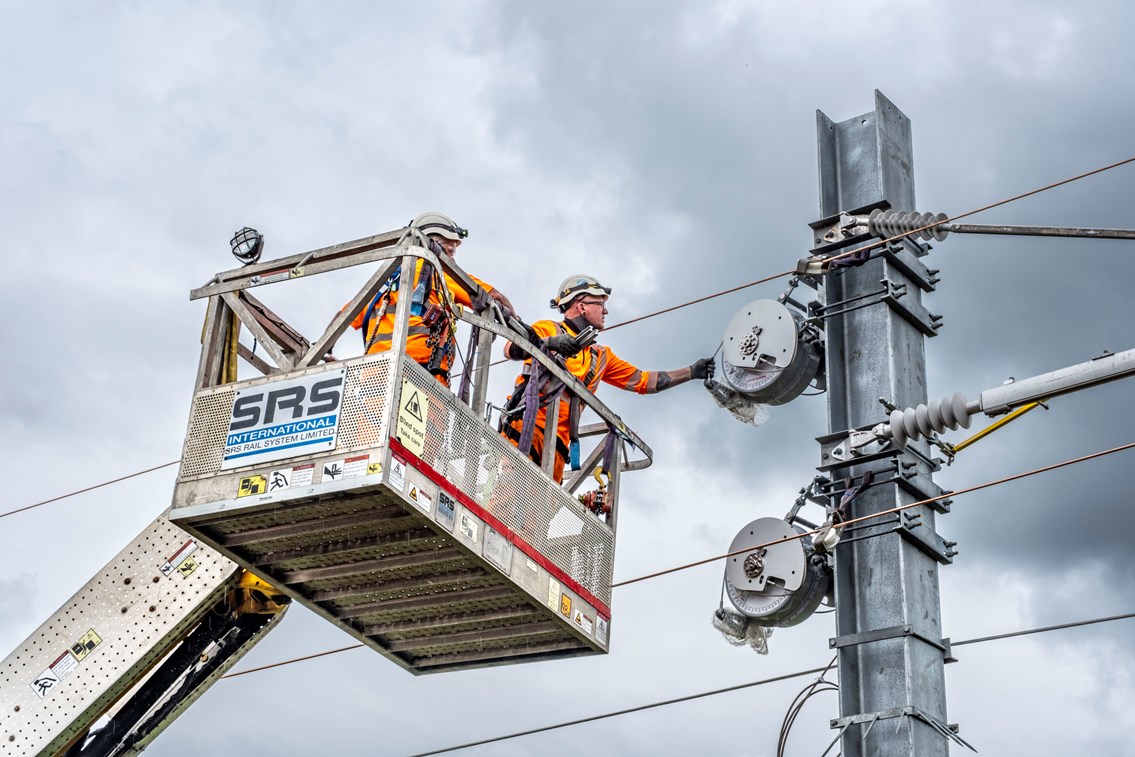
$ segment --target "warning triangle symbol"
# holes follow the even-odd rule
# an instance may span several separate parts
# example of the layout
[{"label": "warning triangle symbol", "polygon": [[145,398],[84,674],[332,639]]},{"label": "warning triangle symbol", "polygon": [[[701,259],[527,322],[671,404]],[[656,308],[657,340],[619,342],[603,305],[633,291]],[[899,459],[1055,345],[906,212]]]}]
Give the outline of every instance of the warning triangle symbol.
[{"label": "warning triangle symbol", "polygon": [[413,417],[419,421],[424,421],[421,408],[418,391],[414,391],[406,402],[404,409]]}]

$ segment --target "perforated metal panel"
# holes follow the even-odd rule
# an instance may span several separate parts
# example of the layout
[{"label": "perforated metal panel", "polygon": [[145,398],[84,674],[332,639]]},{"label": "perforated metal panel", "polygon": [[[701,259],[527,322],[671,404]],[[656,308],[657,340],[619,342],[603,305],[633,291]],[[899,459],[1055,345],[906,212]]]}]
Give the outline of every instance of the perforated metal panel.
[{"label": "perforated metal panel", "polygon": [[[614,546],[614,532],[543,473],[416,363],[383,355],[335,365],[349,368],[336,451],[180,479],[169,518],[406,669],[419,673],[605,652],[608,644],[610,586]],[[273,488],[269,484],[281,469],[294,472],[298,463],[305,465],[302,484]],[[214,444],[224,444],[224,430],[209,429]]]},{"label": "perforated metal panel", "polygon": [[56,752],[81,733],[146,670],[163,656],[222,596],[238,566],[161,518],[153,523],[0,664],[0,754],[17,756]]},{"label": "perforated metal panel", "polygon": [[429,398],[429,417],[427,421],[423,460],[603,602],[609,605],[614,555],[614,535],[610,528],[549,478],[528,458],[520,455],[511,443],[473,414],[467,406],[415,363],[406,360],[405,377]]},{"label": "perforated metal panel", "polygon": [[[386,408],[389,400],[391,355],[377,354],[346,363],[347,371],[340,414],[337,450],[346,451],[378,446],[384,443]],[[228,431],[235,396],[238,390],[279,380],[282,376],[276,375],[199,391],[194,397],[179,476],[180,482],[217,474],[221,467],[225,439]],[[288,377],[300,376],[328,370],[326,366],[290,373]],[[300,460],[315,457],[308,454],[293,459]]]}]

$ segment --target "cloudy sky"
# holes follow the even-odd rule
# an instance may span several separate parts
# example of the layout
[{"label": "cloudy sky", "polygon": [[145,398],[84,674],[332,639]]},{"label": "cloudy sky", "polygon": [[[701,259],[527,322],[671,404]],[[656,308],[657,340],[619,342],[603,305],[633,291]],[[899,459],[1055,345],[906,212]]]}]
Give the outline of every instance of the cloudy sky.
[{"label": "cloudy sky", "polygon": [[[273,258],[391,230],[425,209],[444,210],[472,231],[457,260],[508,294],[528,321],[548,316],[547,299],[564,275],[587,270],[612,287],[612,323],[792,268],[810,244],[808,223],[818,218],[815,110],[841,121],[872,110],[877,88],[912,119],[919,210],[956,214],[1135,155],[1131,10],[1120,1],[1052,2],[677,2],[5,3],[0,18],[0,213],[5,273],[0,278],[0,342],[5,356],[0,437],[6,491],[0,512],[178,458],[184,433],[205,306],[186,293],[233,264],[226,241],[243,224],[261,229]],[[409,754],[825,665],[832,615],[775,632],[767,658],[727,645],[708,624],[719,598],[720,564],[616,589],[609,656],[415,678],[365,649],[220,682],[148,750],[159,757],[200,749],[247,755],[333,753]],[[957,640],[1135,611],[1129,452],[960,498],[938,530],[960,546],[955,565],[941,569],[943,633]],[[968,394],[1135,346],[1131,243],[957,236],[936,245],[927,263],[942,273],[926,307],[945,316],[941,335],[927,343],[929,397]],[[616,581],[721,553],[748,520],[783,513],[814,471],[827,414],[823,397],[798,398],[756,429],[737,423],[694,384],[646,399],[605,388],[602,396],[655,448],[655,466],[625,480]],[[1135,687],[1132,620],[964,647],[946,673],[949,719],[982,754],[1127,754]],[[166,470],[0,520],[0,656],[12,650],[169,504],[174,472]],[[782,717],[805,678],[467,750],[467,754],[773,754]],[[1135,440],[1132,383],[1121,382],[1053,402],[966,451],[936,480],[955,490]],[[776,297],[783,279],[611,332],[605,341],[642,368],[674,368],[713,352],[731,315],[751,299]],[[1134,164],[966,219],[973,222],[1133,228]],[[240,664],[245,668],[348,645],[354,640],[299,607]],[[299,329],[314,335],[366,274],[361,271],[263,297]],[[815,697],[794,725],[789,754],[819,754],[832,738],[836,696]]]}]

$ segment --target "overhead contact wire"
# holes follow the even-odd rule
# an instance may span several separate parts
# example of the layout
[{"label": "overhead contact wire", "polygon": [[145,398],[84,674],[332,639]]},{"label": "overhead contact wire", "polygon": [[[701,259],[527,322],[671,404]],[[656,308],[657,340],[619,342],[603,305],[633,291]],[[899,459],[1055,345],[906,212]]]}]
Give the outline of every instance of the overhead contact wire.
[{"label": "overhead contact wire", "polygon": [[[1058,187],[1134,162],[1135,156],[1129,158],[986,205],[951,217],[940,223],[952,222],[967,217]],[[792,269],[659,310],[616,323],[603,330],[608,331],[671,312],[796,273]],[[180,461],[174,461],[132,474],[1,514],[0,518],[21,512],[88,491],[175,464]],[[825,262],[829,263],[863,251],[873,249],[894,241],[914,235],[941,225],[937,222],[932,224],[899,234],[863,247],[827,258]],[[498,360],[491,365],[498,365],[508,361]]]},{"label": "overhead contact wire", "polygon": [[[844,527],[898,513],[905,510],[1014,481],[1134,448],[1135,442],[1134,442],[1009,476],[874,513],[846,520],[840,524]],[[818,528],[775,540],[746,547],[742,549],[711,557],[611,584],[615,588],[673,573],[761,549],[793,541],[819,533],[825,529]]]},{"label": "overhead contact wire", "polygon": [[[511,739],[637,712],[649,709],[782,681],[817,673],[824,674],[831,666],[830,662],[828,666],[801,671],[724,688],[676,698],[541,727],[425,752],[416,753],[407,757],[425,757]],[[1021,630],[998,635],[952,642],[951,646],[960,646],[1015,637],[1126,619],[1135,618],[1135,612],[1113,616],[1045,627]]]},{"label": "overhead contact wire", "polygon": [[857,254],[881,247],[891,242],[916,235],[933,229],[943,224],[952,222],[1034,195],[1134,162],[1135,155],[1109,165],[1094,169],[1069,178],[1052,183],[954,216],[874,242],[864,246],[835,255],[824,260],[826,264]]},{"label": "overhead contact wire", "polygon": [[44,500],[0,514],[0,518],[5,517],[29,510],[67,498],[107,486],[174,465],[178,464],[180,459],[129,474],[107,481]]}]

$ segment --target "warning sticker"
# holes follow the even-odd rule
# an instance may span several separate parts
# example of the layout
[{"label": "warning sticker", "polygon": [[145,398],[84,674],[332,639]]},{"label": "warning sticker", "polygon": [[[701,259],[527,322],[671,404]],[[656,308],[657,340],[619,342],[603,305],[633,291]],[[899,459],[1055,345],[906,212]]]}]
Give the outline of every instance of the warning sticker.
[{"label": "warning sticker", "polygon": [[461,513],[460,530],[470,541],[477,543],[479,526],[476,520],[466,513]]},{"label": "warning sticker", "polygon": [[199,565],[194,558],[188,557],[178,564],[176,570],[183,578],[187,577],[195,571]]},{"label": "warning sticker", "polygon": [[428,413],[428,397],[407,379],[403,379],[396,436],[403,445],[418,457],[422,457],[425,449],[426,420]]},{"label": "warning sticker", "polygon": [[585,615],[582,611],[577,609],[574,615],[574,623],[578,626],[588,635],[593,635],[593,623],[591,619]]},{"label": "warning sticker", "polygon": [[70,650],[77,660],[82,661],[94,648],[100,644],[102,640],[92,628],[77,642],[71,646]]},{"label": "warning sticker", "polygon": [[411,485],[409,493],[410,498],[414,501],[417,506],[424,511],[427,515],[431,513],[432,509],[433,499],[429,493],[424,489]]},{"label": "warning sticker", "polygon": [[392,455],[391,467],[389,481],[391,487],[400,492],[405,490],[406,461],[396,455]]},{"label": "warning sticker", "polygon": [[295,487],[299,488],[310,486],[313,479],[314,463],[292,467],[273,470],[268,477],[268,492],[274,492]]},{"label": "warning sticker", "polygon": [[367,476],[381,474],[383,469],[382,462],[375,462],[373,463],[368,463],[367,470]]},{"label": "warning sticker", "polygon": [[192,540],[188,540],[159,568],[162,573],[167,576],[171,575],[175,567],[181,564],[197,547],[197,543]]},{"label": "warning sticker", "polygon": [[369,455],[361,455],[337,460],[329,461],[323,464],[321,481],[326,482],[367,475],[367,470],[369,466]]},{"label": "warning sticker", "polygon": [[571,606],[572,604],[571,597],[564,592],[561,596],[560,610],[563,615],[567,617],[571,617]]},{"label": "warning sticker", "polygon": [[549,578],[549,583],[547,603],[549,608],[554,610],[559,602],[561,591],[561,586],[559,582],[553,578]]},{"label": "warning sticker", "polygon": [[595,635],[597,640],[602,644],[607,644],[608,626],[608,620],[601,615],[597,615],[596,622],[596,631]]},{"label": "warning sticker", "polygon": [[61,681],[50,668],[45,670],[33,680],[30,686],[41,699],[45,698]]},{"label": "warning sticker", "polygon": [[240,479],[237,495],[238,498],[265,493],[267,489],[267,480],[264,476],[258,475],[254,475]]}]

